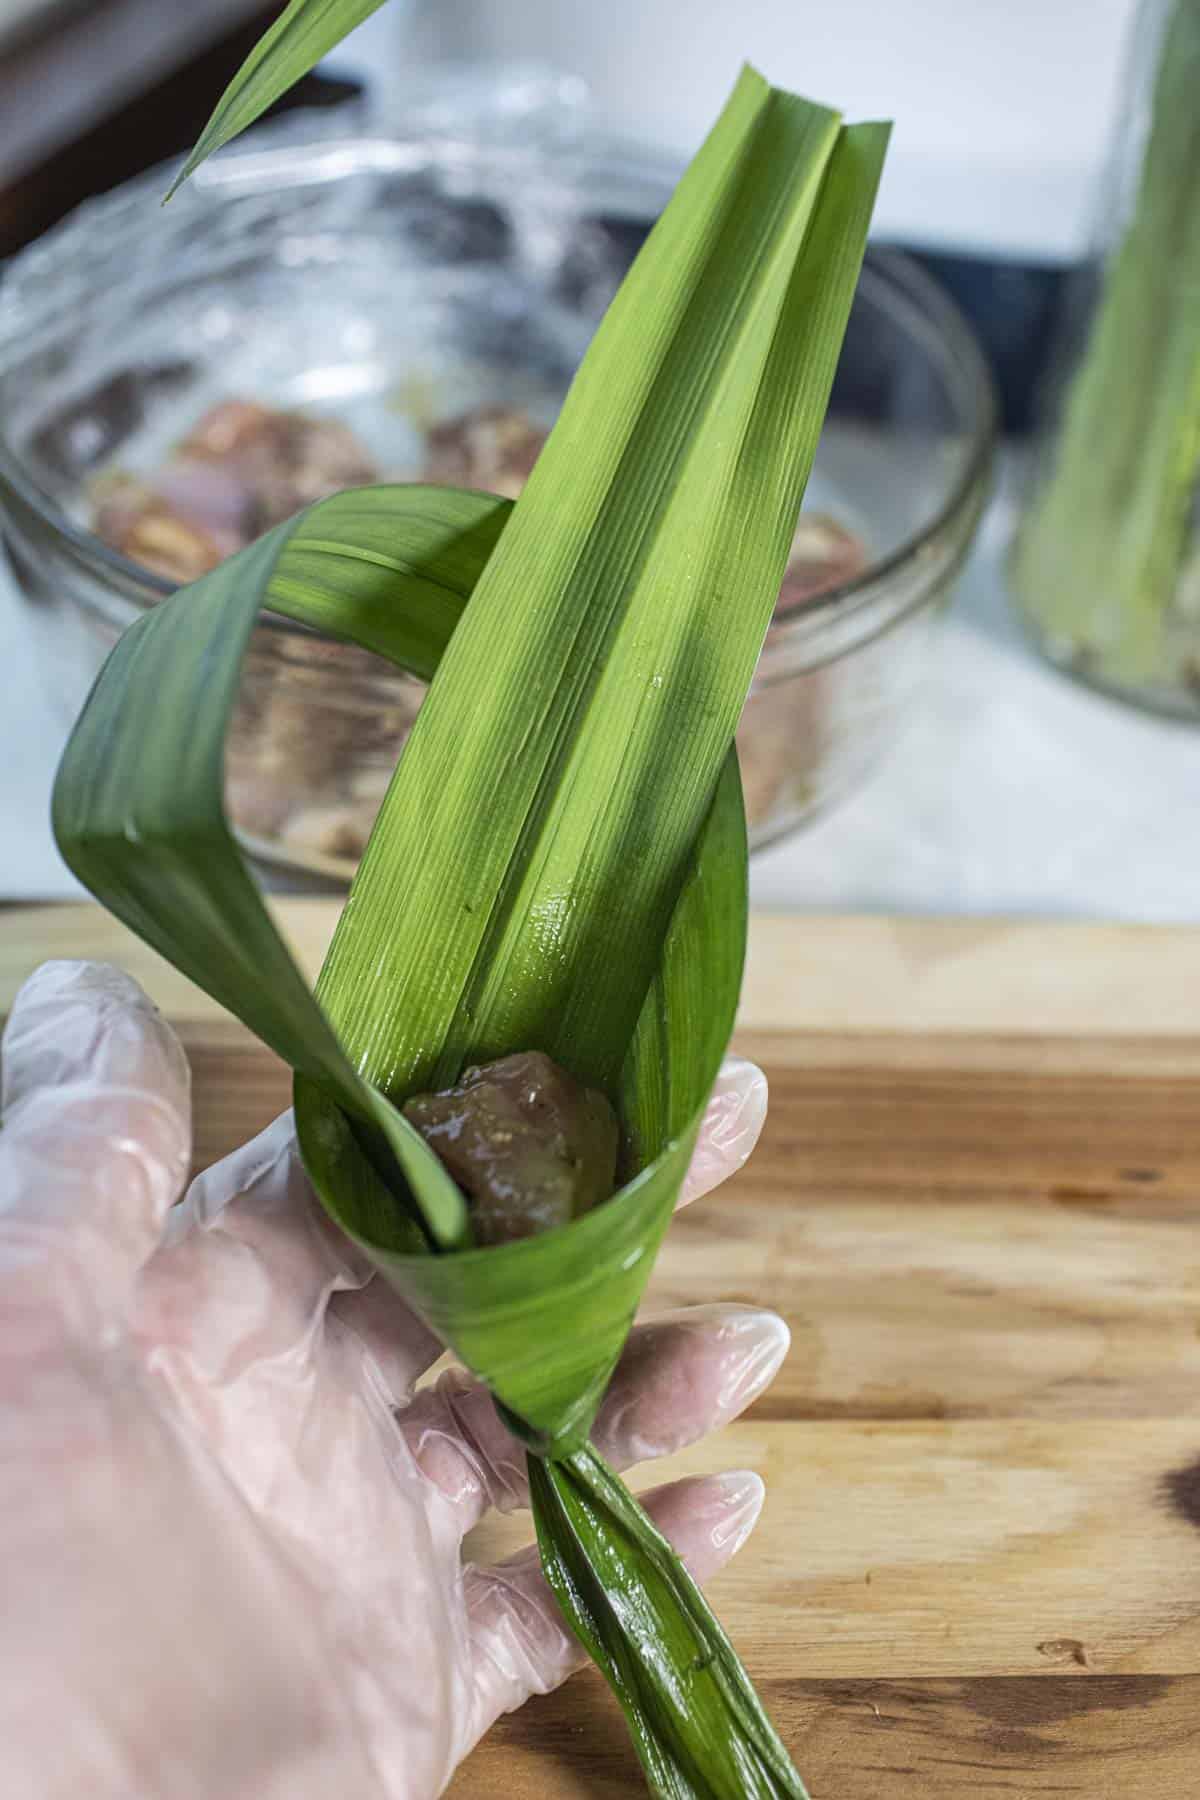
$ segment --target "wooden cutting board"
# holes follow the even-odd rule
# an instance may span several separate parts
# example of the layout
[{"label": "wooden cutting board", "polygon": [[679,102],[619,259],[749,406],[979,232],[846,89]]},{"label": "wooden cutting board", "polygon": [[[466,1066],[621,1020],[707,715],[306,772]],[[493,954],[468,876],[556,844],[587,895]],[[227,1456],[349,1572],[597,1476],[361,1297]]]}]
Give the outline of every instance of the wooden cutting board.
[{"label": "wooden cutting board", "polygon": [[[739,1043],[769,1070],[773,1108],[762,1147],[742,1177],[677,1221],[654,1275],[654,1304],[730,1299],[773,1305],[790,1321],[794,1348],[773,1388],[744,1420],[653,1474],[755,1466],[769,1484],[763,1521],[734,1566],[713,1584],[713,1599],[818,1800],[973,1800],[977,1794],[1183,1800],[1200,1789],[1200,930],[844,919],[756,918]],[[136,972],[179,1025],[196,1070],[197,1162],[204,1164],[265,1122],[288,1098],[283,1069],[226,1016],[93,908],[0,912],[0,1009],[27,968],[46,955],[108,955]],[[637,1769],[603,1684],[590,1673],[503,1723],[466,1765],[452,1789],[455,1800],[591,1800],[639,1792]],[[278,908],[303,963],[314,969],[333,924],[330,904],[304,901]],[[480,1531],[474,1554],[490,1558],[526,1536],[519,1518]]]}]

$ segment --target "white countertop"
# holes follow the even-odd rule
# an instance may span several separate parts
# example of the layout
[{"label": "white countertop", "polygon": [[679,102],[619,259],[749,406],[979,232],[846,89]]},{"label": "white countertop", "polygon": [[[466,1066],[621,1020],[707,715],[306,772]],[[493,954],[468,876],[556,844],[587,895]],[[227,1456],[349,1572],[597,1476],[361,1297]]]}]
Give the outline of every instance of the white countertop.
[{"label": "white countertop", "polygon": [[[1012,510],[1002,491],[987,516],[930,670],[927,695],[883,766],[857,795],[805,831],[753,860],[752,901],[758,908],[1192,922],[1200,918],[1200,730],[1143,715],[1077,686],[1041,664],[1024,643],[1008,612],[1000,568]],[[43,695],[11,577],[0,567],[0,644],[4,671],[0,717],[0,901],[75,897],[81,892],[58,859],[48,828],[48,797],[63,732]]]}]

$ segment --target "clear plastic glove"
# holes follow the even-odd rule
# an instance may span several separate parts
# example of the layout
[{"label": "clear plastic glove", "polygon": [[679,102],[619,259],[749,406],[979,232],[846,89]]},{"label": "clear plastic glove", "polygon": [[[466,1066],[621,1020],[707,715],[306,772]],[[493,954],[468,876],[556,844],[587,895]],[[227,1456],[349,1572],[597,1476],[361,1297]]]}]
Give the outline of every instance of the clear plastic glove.
[{"label": "clear plastic glove", "polygon": [[[412,1395],[440,1347],[320,1212],[296,1156],[290,1114],[196,1181],[173,1213],[189,1164],[189,1074],[180,1044],[137,987],[111,967],[57,962],[40,969],[17,998],[4,1042],[0,1196],[0,1794],[50,1800],[319,1800],[434,1795],[496,1716],[560,1682],[581,1660],[529,1551],[491,1569],[462,1565],[461,1540],[490,1507],[524,1504],[523,1459],[480,1387],[458,1372]],[[637,1328],[597,1421],[596,1442],[619,1465],[673,1451],[736,1416],[769,1382],[787,1349],[787,1328],[772,1313],[710,1306]],[[727,1561],[754,1525],[763,1491],[753,1473],[680,1481],[649,1496],[648,1507],[701,1580]],[[686,1198],[704,1191],[745,1161],[765,1116],[765,1079],[748,1064],[729,1063],[713,1097]]]}]

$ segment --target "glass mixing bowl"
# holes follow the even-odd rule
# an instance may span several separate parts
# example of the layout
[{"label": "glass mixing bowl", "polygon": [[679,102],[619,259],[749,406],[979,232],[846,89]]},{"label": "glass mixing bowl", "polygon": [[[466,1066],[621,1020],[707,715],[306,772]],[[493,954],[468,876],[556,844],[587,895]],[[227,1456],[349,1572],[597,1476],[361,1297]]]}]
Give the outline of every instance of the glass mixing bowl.
[{"label": "glass mixing bowl", "polygon": [[[670,171],[628,152],[587,143],[544,98],[472,135],[426,121],[400,134],[334,115],[292,116],[219,157],[162,212],[162,170],[89,204],[13,262],[0,289],[0,510],[5,538],[48,680],[66,718],[74,716],[115,637],[172,585],[103,542],[92,529],[95,482],[108,468],[147,472],[212,404],[235,395],[345,421],[386,476],[416,479],[432,427],[473,407],[503,405],[548,427],[596,323],[670,186]],[[831,516],[860,542],[859,571],[814,598],[779,607],[738,732],[752,844],[771,842],[852,788],[886,749],[927,670],[932,624],[969,543],[985,497],[993,433],[992,386],[971,334],[947,298],[904,257],[872,250],[863,272],[805,510]],[[227,799],[233,825],[256,857],[296,874],[348,880],[424,690],[374,657],[266,614],[253,636],[228,752]]]}]

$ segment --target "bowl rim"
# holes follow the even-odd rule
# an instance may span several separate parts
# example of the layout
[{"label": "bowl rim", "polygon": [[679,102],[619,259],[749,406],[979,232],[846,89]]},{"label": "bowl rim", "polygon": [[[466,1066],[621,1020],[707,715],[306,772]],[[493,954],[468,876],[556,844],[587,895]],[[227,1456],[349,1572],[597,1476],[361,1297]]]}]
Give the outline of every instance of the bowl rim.
[{"label": "bowl rim", "polygon": [[[963,415],[964,457],[947,492],[931,517],[859,573],[812,598],[790,617],[772,622],[764,650],[779,653],[874,606],[886,593],[898,573],[918,561],[927,547],[942,538],[960,517],[972,518],[983,503],[998,431],[998,401],[993,375],[973,330],[949,293],[909,255],[889,245],[868,244],[857,288],[894,312],[898,304],[906,311],[905,330],[924,339]],[[52,537],[93,568],[111,578],[130,614],[122,628],[152,606],[180,588],[112,548],[89,529],[73,520],[34,480],[0,428],[0,478]],[[668,172],[665,161],[651,169],[645,160],[617,153],[609,146],[607,160],[601,151],[596,161],[615,160],[655,183]],[[302,636],[312,635],[311,629],[264,608],[257,627]],[[926,598],[922,587],[899,609],[903,614]],[[155,172],[149,172],[113,192],[114,199]],[[105,198],[79,209],[83,213],[104,204]],[[74,215],[58,230],[70,230]]]}]

